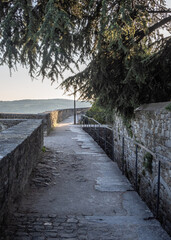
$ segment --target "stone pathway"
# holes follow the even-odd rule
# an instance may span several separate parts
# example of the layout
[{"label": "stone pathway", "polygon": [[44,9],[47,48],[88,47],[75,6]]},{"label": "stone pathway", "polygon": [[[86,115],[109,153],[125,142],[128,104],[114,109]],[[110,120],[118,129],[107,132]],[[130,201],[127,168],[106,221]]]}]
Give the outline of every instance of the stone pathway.
[{"label": "stone pathway", "polygon": [[78,126],[71,125],[72,120],[74,119],[70,118],[60,124],[45,139],[46,152],[44,153],[41,161],[33,171],[28,188],[19,204],[16,204],[13,214],[9,215],[8,226],[1,227],[1,231],[0,240],[167,240],[171,239],[161,227],[159,222],[152,218],[152,213],[134,190],[126,178],[121,173],[116,164],[109,159],[103,151],[93,140],[93,139]]}]

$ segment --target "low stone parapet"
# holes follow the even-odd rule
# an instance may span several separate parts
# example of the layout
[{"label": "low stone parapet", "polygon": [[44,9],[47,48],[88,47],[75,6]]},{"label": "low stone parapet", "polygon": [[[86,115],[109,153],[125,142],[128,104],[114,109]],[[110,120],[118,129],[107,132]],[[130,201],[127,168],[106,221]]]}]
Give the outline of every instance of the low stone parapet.
[{"label": "low stone parapet", "polygon": [[25,120],[19,119],[0,119],[0,131],[2,131],[8,128],[18,124],[22,122],[23,121]]},{"label": "low stone parapet", "polygon": [[16,125],[5,130],[0,132],[0,222],[2,222],[4,218],[11,208],[13,204],[23,191],[34,166],[35,166],[39,159],[41,150],[43,145],[43,127],[42,120],[33,120],[29,119],[21,122]]},{"label": "low stone parapet", "polygon": [[[0,113],[0,121],[5,120],[5,119],[8,120],[12,121],[12,119],[18,120],[31,119],[42,119],[44,124],[44,130],[48,135],[50,131],[50,130],[56,126],[57,124],[70,116],[74,115],[74,110],[73,108],[71,109],[59,109],[52,111],[36,114],[22,114],[4,113]],[[89,108],[77,108],[76,110],[77,114],[86,112]]]},{"label": "low stone parapet", "polygon": [[[43,138],[44,132],[49,133],[52,128],[53,128],[60,122],[66,118],[74,114],[74,109],[62,109],[38,114],[14,114],[0,113],[0,224],[3,220],[4,216],[8,213],[16,199],[18,198],[23,191],[28,181],[30,175],[34,167],[38,162],[43,144]],[[85,112],[89,108],[80,108],[76,110],[79,112]]]}]

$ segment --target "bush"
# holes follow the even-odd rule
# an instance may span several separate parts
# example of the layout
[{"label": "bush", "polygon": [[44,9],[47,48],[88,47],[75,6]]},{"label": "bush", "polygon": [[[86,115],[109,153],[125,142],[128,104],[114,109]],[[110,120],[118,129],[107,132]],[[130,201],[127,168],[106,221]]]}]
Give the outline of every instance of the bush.
[{"label": "bush", "polygon": [[93,118],[97,121],[102,124],[112,124],[113,122],[113,110],[110,109],[106,109],[99,104],[98,100],[94,102],[91,108],[87,111],[86,115],[89,117]]}]

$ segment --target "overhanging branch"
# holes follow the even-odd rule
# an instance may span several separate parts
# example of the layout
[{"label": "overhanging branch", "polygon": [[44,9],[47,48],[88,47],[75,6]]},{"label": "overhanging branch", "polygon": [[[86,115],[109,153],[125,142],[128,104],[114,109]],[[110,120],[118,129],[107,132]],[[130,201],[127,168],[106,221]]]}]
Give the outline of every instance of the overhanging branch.
[{"label": "overhanging branch", "polygon": [[148,32],[146,33],[142,30],[143,31],[138,31],[135,33],[135,37],[139,37],[138,38],[136,41],[136,43],[140,42],[145,36],[149,35],[154,31],[159,28],[171,21],[171,15],[163,19],[159,22],[148,28]]},{"label": "overhanging branch", "polygon": [[149,10],[146,12],[151,13],[171,13],[171,9],[167,9],[169,10]]}]

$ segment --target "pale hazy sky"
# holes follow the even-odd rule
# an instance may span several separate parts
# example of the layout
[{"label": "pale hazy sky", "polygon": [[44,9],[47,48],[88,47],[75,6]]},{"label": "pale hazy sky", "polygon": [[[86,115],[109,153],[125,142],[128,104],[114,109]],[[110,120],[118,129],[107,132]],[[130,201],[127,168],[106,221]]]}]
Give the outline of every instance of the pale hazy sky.
[{"label": "pale hazy sky", "polygon": [[[22,68],[19,68],[17,72],[13,72],[11,78],[10,75],[9,70],[7,66],[0,66],[0,101],[3,100],[3,101],[10,100],[31,99],[45,99],[64,98],[73,99],[73,96],[63,95],[63,90],[57,89],[55,88],[59,85],[55,82],[52,86],[49,79],[44,79],[43,83],[41,79],[41,78],[32,81],[29,75],[27,70]],[[168,7],[170,7],[171,9],[171,0],[166,0]],[[66,75],[67,77],[67,72]]]},{"label": "pale hazy sky", "polygon": [[[34,79],[33,81],[29,75],[27,70],[20,67],[20,69],[18,66],[18,71],[12,72],[12,76],[10,76],[10,74],[9,70],[7,66],[0,66],[0,100],[6,101],[10,100],[31,99],[51,99],[58,98],[73,99],[73,96],[69,96],[69,94],[64,95],[64,91],[56,87],[60,84],[56,82],[51,85],[51,83],[50,79],[44,78],[43,82],[41,77],[38,78],[38,80]],[[66,77],[69,76],[69,72],[68,75],[66,72]]]}]

